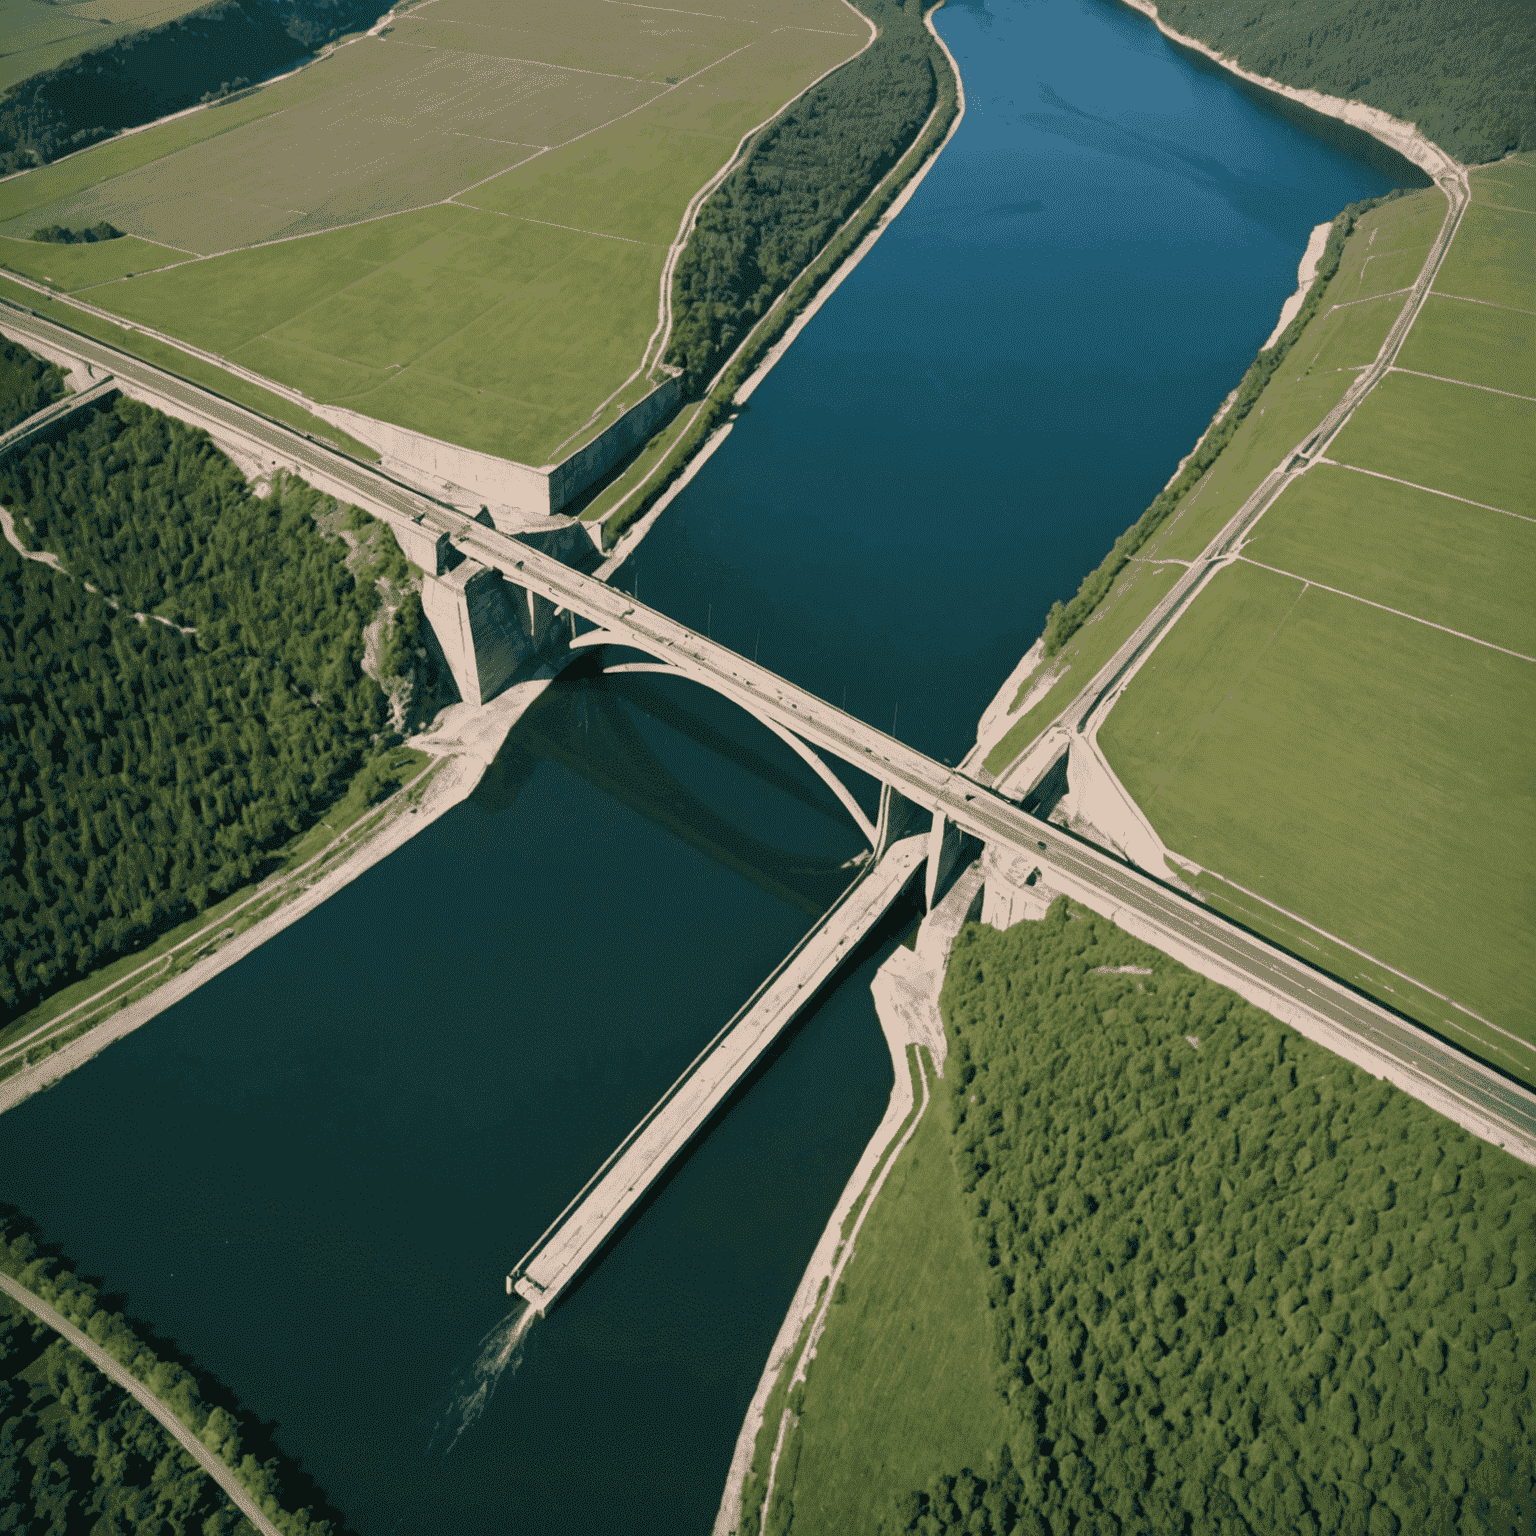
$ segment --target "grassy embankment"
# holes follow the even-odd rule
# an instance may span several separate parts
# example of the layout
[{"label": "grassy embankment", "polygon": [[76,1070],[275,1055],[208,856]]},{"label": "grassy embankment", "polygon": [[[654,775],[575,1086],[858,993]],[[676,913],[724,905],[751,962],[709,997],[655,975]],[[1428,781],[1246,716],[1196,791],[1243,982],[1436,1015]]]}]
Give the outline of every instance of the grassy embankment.
[{"label": "grassy embankment", "polygon": [[1133,633],[1182,573],[1179,563],[1194,559],[1281,459],[1341,398],[1358,369],[1372,361],[1406,298],[1403,290],[1416,277],[1446,210],[1443,195],[1431,188],[1339,216],[1319,264],[1318,277],[1300,312],[1273,348],[1261,353],[1242,380],[1224,416],[1208,430],[1185,465],[1068,603],[1055,605],[1047,622],[1043,668],[1025,679],[1014,702],[1015,711],[1045,676],[1053,681],[987,754],[985,767],[998,775],[1025,750]]},{"label": "grassy embankment", "polygon": [[[215,1482],[138,1402],[94,1368],[87,1358],[5,1295],[0,1295],[0,1528],[8,1531],[129,1532],[201,1531],[207,1536],[239,1536],[252,1530]],[[268,1436],[242,1416],[227,1392],[158,1349],[100,1301],[98,1289],[77,1277],[65,1261],[42,1252],[19,1219],[0,1214],[0,1268],[52,1306],[121,1364],[232,1470],[273,1524],[291,1536],[324,1536],[333,1526],[298,1503],[317,1499],[311,1479],[275,1457],[258,1458],[247,1445],[269,1451]]]},{"label": "grassy embankment", "polygon": [[[56,1019],[60,1027],[27,1042],[28,1053],[50,1048],[147,981],[139,974],[77,1016],[30,1011],[80,981],[89,995],[108,983],[92,973],[155,944],[165,956],[157,974],[185,967],[195,943],[189,936],[172,955],[164,936],[192,934],[240,890],[319,851],[307,839],[335,807],[353,818],[423,764],[418,754],[390,752],[390,706],[375,677],[364,673],[365,631],[377,625],[381,586],[407,575],[397,547],[360,515],[341,531],[331,501],[290,478],[259,499],[204,435],[121,398],[77,415],[0,466],[0,487],[22,539],[59,557],[62,572],[0,546],[0,624],[10,644],[1,708],[14,728],[0,734],[0,785],[6,834],[0,875],[0,1008],[11,1043]],[[388,635],[380,651],[393,665],[413,672],[419,659]],[[20,379],[36,367],[15,349],[7,367]]]},{"label": "grassy embankment", "polygon": [[[699,382],[727,361],[704,400],[678,414],[582,512],[583,519],[603,521],[604,547],[609,547],[668,490],[716,428],[730,416],[736,393],[943,142],[958,112],[958,87],[948,61],[923,24],[919,0],[860,0],[860,8],[877,22],[881,33],[868,53],[789,109],[759,140],[712,200],[673,286],[678,325],[668,358]],[[807,161],[834,185],[815,199],[806,199]],[[839,120],[842,138],[829,143],[819,124],[830,114]],[[888,169],[891,150],[908,141],[920,120],[923,128]]]},{"label": "grassy embankment", "polygon": [[[1363,403],[1317,465],[1290,487],[1255,528],[1238,563],[1217,575],[1154,653],[1104,724],[1099,740],[1123,781],[1171,849],[1208,871],[1210,900],[1284,942],[1327,942],[1223,883],[1230,880],[1380,961],[1379,966],[1333,949],[1343,975],[1528,1082],[1536,1082],[1536,964],[1528,942],[1536,907],[1526,850],[1536,841],[1529,763],[1536,757],[1536,631],[1528,596],[1536,568],[1536,479],[1527,445],[1536,437],[1536,390],[1529,367],[1536,345],[1536,163],[1528,159],[1471,172],[1474,198],[1396,367]],[[1244,494],[1238,458],[1149,552],[1185,558],[1202,546]],[[1314,414],[1289,379],[1269,412],[1284,424],[1251,452],[1254,470],[1273,463]],[[1384,965],[1453,1000],[1450,1008],[1383,969]]]},{"label": "grassy embankment", "polygon": [[1536,1180],[1529,1169],[1105,922],[1060,901],[1045,920],[1000,933],[970,924],[953,952],[942,1003],[951,1048],[942,1092],[870,1217],[798,1404],[799,1453],[768,1529],[803,1536],[1150,1530],[1271,1531],[1481,1531],[1520,1536],[1536,1512],[1536,1456],[1528,1359],[1536,1333]]},{"label": "grassy embankment", "polygon": [[[864,43],[867,31],[835,0],[774,0],[737,19],[672,11],[661,29],[650,12],[587,0],[558,7],[448,0],[399,15],[385,36],[356,41],[324,63],[224,107],[162,126],[0,186],[0,263],[73,284],[88,302],[199,346],[319,400],[527,463],[552,462],[638,366],[656,322],[659,276],[689,199],[729,157],[741,135]],[[79,223],[91,207],[129,235],[68,265],[25,238],[39,223]],[[390,101],[389,153],[381,159],[377,102]]]},{"label": "grassy embankment", "polygon": [[0,91],[7,91],[29,77],[60,65],[87,50],[99,50],[143,29],[157,26],[201,7],[207,0],[97,0],[88,7],[40,6],[33,0],[0,0],[0,36],[5,37],[5,53],[0,59]]}]

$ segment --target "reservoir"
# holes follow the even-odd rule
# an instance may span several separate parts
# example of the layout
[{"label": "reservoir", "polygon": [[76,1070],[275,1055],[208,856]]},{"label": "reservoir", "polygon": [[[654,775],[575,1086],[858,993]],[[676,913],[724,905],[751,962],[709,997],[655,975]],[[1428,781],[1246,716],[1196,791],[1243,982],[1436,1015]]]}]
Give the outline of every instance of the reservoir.
[{"label": "reservoir", "polygon": [[[634,677],[558,684],[529,715],[474,798],[255,954],[52,1089],[0,1117],[0,1196],[118,1292],[120,1305],[225,1383],[362,1533],[705,1532],[711,1522],[740,1420],[803,1265],[888,1096],[892,1072],[867,989],[874,966],[915,914],[892,918],[505,1371],[476,1370],[509,1312],[501,1278],[605,1155],[837,893],[860,843],[832,798],[772,736],[688,685]],[[1311,227],[1350,202],[1423,177],[1367,140],[1297,115],[1170,46],[1142,16],[1107,0],[954,0],[937,18],[966,80],[967,119],[909,205],[757,391],[730,436],[619,573],[625,587],[885,728],[951,761],[969,747],[978,715],[1043,623],[1168,477],[1273,326]]]}]

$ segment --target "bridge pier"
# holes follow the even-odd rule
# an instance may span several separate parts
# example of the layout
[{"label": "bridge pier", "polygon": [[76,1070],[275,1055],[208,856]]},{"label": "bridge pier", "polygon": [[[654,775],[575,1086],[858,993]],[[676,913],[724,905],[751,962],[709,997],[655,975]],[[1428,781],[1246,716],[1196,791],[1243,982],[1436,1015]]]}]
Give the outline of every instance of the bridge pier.
[{"label": "bridge pier", "polygon": [[[467,558],[454,549],[449,533],[436,530],[419,517],[395,529],[403,554],[423,571],[422,610],[445,656],[462,699],[469,704],[485,704],[507,686],[519,668],[563,631],[554,624],[559,610],[550,599],[508,580],[500,570]],[[552,529],[529,536],[526,541],[561,559],[586,552],[586,540],[569,520],[552,520]],[[491,526],[489,514],[483,510],[478,521]]]}]

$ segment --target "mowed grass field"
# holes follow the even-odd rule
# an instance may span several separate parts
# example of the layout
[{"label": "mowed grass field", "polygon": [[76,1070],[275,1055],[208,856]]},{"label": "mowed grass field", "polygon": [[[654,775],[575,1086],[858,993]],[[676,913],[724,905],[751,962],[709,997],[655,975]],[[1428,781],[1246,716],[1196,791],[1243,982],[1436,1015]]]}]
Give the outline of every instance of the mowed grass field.
[{"label": "mowed grass field", "polygon": [[1146,550],[1150,558],[1195,559],[1289,450],[1299,445],[1343,395],[1358,372],[1375,359],[1444,219],[1445,199],[1436,189],[1425,189],[1366,212],[1355,224],[1328,290],[1328,306],[1313,319],[1223,453]]},{"label": "mowed grass field", "polygon": [[[523,462],[548,463],[638,366],[658,321],[660,273],[690,198],[730,157],[742,135],[865,44],[869,32],[840,0],[731,0],[702,12],[579,0],[553,7],[530,0],[435,0],[266,90],[0,185],[0,264],[237,362],[320,400]],[[42,223],[82,226],[105,218],[132,236],[68,264],[25,238]]]},{"label": "mowed grass field", "polygon": [[[1536,195],[1529,158],[1472,172],[1474,198],[1396,365],[1328,447],[1326,458],[1293,483],[1253,530],[1236,565],[1216,575],[1139,672],[1100,730],[1100,741],[1121,778],[1173,852],[1250,891],[1460,1004],[1459,1020],[1482,1053],[1536,1084],[1536,876],[1528,852],[1536,843],[1536,575],[1536,379],[1530,377],[1536,315],[1508,305],[1536,280]],[[1421,995],[1362,960],[1361,984],[1389,1003],[1428,1018]],[[1249,898],[1243,919],[1296,948],[1301,927]],[[1515,201],[1490,209],[1490,191]]]},{"label": "mowed grass field", "polygon": [[[801,1417],[781,1453],[774,1503],[785,1493],[793,1504],[793,1531],[818,1536],[870,1531],[887,1496],[967,1466],[981,1467],[1001,1443],[1007,1423],[994,1385],[986,1269],[972,1238],[953,1162],[948,1105],[934,1101],[896,1162],[859,1235],[855,1254],[845,1270],[843,1302],[834,1302],[806,1379]],[[930,1087],[942,1101],[943,1082]]]}]

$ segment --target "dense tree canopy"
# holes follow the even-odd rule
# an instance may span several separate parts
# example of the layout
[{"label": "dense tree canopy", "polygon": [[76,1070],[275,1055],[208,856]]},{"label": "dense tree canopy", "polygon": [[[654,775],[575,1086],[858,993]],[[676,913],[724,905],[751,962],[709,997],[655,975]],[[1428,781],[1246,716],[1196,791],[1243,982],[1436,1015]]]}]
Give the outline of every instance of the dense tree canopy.
[{"label": "dense tree canopy", "polygon": [[370,25],[386,8],[377,0],[216,0],[202,9],[154,28],[134,33],[33,76],[13,87],[0,102],[0,175],[44,163],[113,134],[229,92],[247,78],[262,79],[342,33]]},{"label": "dense tree canopy", "polygon": [[1536,148],[1536,8],[1526,0],[1295,0],[1281,7],[1259,0],[1159,0],[1159,15],[1173,29],[1201,40],[1255,72],[1284,83],[1364,102],[1417,125],[1434,142],[1467,164],[1495,159],[1512,150]]},{"label": "dense tree canopy", "polygon": [[[276,847],[319,817],[376,744],[387,718],[383,693],[361,670],[364,628],[378,600],[372,582],[359,586],[347,570],[348,545],[319,531],[311,514],[327,500],[293,479],[259,500],[205,436],[131,401],[117,400],[0,465],[0,496],[9,498],[22,534],[60,555],[69,574],[58,574],[0,544],[0,1018],[10,1015],[115,954],[126,953],[259,874]],[[134,613],[162,614],[171,624],[135,619]]]},{"label": "dense tree canopy", "polygon": [[973,924],[957,940],[944,989],[954,1155],[990,1279],[999,1389],[1011,1429],[1005,1462],[902,1495],[884,1526],[888,1533],[1008,1532],[1419,1533],[1481,1532],[1525,1536],[1536,1527],[1536,1429],[1530,1364],[1536,1360],[1536,1179],[1524,1165],[1099,919],[1069,913],[1063,900],[1044,919],[1000,934]]},{"label": "dense tree canopy", "polygon": [[8,430],[62,396],[66,392],[62,376],[57,368],[18,345],[0,337],[0,432]]},{"label": "dense tree canopy", "polygon": [[[0,1531],[21,1536],[168,1536],[233,1536],[244,1520],[215,1482],[144,1407],[50,1329],[0,1294]],[[101,1305],[97,1291],[56,1258],[44,1255],[16,1218],[0,1214],[0,1267],[42,1298],[141,1381],[231,1469],[278,1527],[294,1536],[327,1536],[331,1523],[293,1505],[314,1495],[312,1486],[270,1455],[264,1462],[244,1446],[252,1431],[231,1406],[209,1406],[196,1378],[181,1365],[156,1355],[122,1316]]]},{"label": "dense tree canopy", "polygon": [[802,96],[751,145],[743,161],[706,203],[678,264],[674,284],[675,322],[667,360],[683,368],[689,389],[700,389],[791,280],[802,271],[914,141],[937,99],[937,70],[948,70],[922,21],[921,0],[859,0],[881,31],[871,47]]}]

